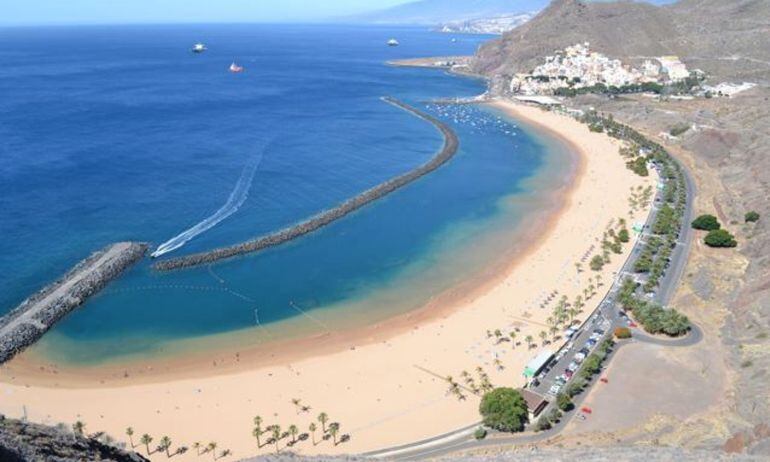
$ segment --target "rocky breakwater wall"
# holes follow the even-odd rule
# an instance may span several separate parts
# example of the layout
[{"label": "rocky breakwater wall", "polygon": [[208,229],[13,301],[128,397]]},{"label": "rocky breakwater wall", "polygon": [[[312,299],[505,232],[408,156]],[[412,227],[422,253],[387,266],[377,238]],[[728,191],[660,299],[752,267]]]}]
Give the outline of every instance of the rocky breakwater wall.
[{"label": "rocky breakwater wall", "polygon": [[456,153],[459,146],[458,137],[448,125],[432,116],[393,98],[385,97],[383,101],[408,112],[432,124],[442,133],[444,140],[442,148],[427,162],[410,171],[367,190],[335,207],[322,212],[304,221],[270,234],[243,243],[177,258],[157,262],[154,266],[155,270],[166,271],[187,268],[210,263],[244,254],[258,251],[282,244],[317,230],[406,185],[435,170],[452,158]]},{"label": "rocky breakwater wall", "polygon": [[0,319],[0,365],[36,341],[60,319],[77,307],[142,258],[148,249],[147,243],[122,242],[107,246],[79,263],[67,273],[56,281],[28,298],[12,311]]}]

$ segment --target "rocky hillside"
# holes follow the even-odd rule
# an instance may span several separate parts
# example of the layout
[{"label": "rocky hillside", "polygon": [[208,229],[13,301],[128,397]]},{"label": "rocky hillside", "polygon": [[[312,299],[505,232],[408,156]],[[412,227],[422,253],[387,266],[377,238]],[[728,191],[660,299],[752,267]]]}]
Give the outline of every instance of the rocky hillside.
[{"label": "rocky hillside", "polygon": [[7,419],[0,415],[0,462],[71,462],[94,461],[135,462],[148,462],[145,458],[138,454],[120,449],[96,438],[80,436],[76,435],[64,428],[52,427],[22,422],[17,420]]},{"label": "rocky hillside", "polygon": [[739,78],[756,80],[762,77],[757,70],[770,63],[770,3],[765,0],[683,0],[672,5],[656,6],[647,3],[627,2],[587,2],[579,0],[556,0],[530,21],[482,47],[474,64],[475,71],[490,76],[495,76],[530,71],[545,55],[579,42],[590,41],[592,49],[612,57],[628,60],[672,54],[681,56],[689,67],[700,68],[718,78]]}]

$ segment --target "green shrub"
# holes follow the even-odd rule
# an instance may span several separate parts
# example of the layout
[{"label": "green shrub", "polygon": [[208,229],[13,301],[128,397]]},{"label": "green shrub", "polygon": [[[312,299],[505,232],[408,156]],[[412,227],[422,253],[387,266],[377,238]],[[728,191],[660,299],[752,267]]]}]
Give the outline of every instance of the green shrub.
[{"label": "green shrub", "polygon": [[483,418],[484,425],[499,431],[510,432],[515,432],[522,431],[525,425],[528,421],[528,409],[525,400],[517,390],[510,388],[497,388],[483,395],[480,405],[479,410]]},{"label": "green shrub", "polygon": [[557,408],[555,407],[550,410],[548,417],[549,421],[556,423],[557,422],[562,418],[562,412]]},{"label": "green shrub", "polygon": [[703,214],[696,218],[691,224],[694,229],[710,231],[720,229],[721,226],[718,220],[715,216],[707,214]]},{"label": "green shrub", "polygon": [[704,240],[705,244],[711,247],[737,247],[737,242],[734,237],[729,231],[722,229],[716,229],[709,232]]},{"label": "green shrub", "polygon": [[760,216],[756,211],[751,211],[745,214],[745,222],[747,223],[752,222],[756,222],[759,220]]},{"label": "green shrub", "polygon": [[596,255],[591,259],[590,264],[590,268],[595,271],[597,271],[601,270],[605,263],[604,259],[601,255]]},{"label": "green shrub", "polygon": [[675,126],[670,129],[669,133],[673,136],[678,136],[688,131],[690,127],[688,124],[683,123]]},{"label": "green shrub", "polygon": [[567,386],[565,392],[570,398],[576,396],[582,392],[587,384],[585,380],[580,377],[574,377]]},{"label": "green shrub", "polygon": [[474,437],[476,440],[480,440],[484,439],[487,435],[487,431],[486,429],[482,427],[478,427],[475,431],[474,433]]}]

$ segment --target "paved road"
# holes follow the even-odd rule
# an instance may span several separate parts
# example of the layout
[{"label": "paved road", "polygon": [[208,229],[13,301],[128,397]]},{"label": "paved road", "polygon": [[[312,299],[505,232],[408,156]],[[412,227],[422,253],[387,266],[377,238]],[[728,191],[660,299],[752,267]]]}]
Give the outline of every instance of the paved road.
[{"label": "paved road", "polygon": [[[473,430],[478,424],[423,441],[363,454],[367,456],[400,460],[417,460],[442,456],[460,451],[495,446],[528,444],[545,441],[558,435],[572,418],[581,413],[573,412],[566,416],[549,431],[537,433],[528,433],[513,435],[493,432],[484,440],[476,440],[473,436]],[[607,294],[598,307],[581,329],[565,347],[566,351],[541,379],[535,390],[546,396],[556,377],[564,373],[567,366],[597,328],[605,331],[604,338],[608,338],[615,327],[628,325],[628,321],[620,315],[615,298],[625,275],[633,275],[633,266],[644,245],[645,232],[637,238],[632,251]],[[670,301],[685,269],[693,236],[690,224],[692,219],[695,188],[689,172],[682,165],[687,195],[684,216],[677,245],[671,255],[671,262],[652,299],[664,305]],[[631,341],[619,342],[604,364],[606,364],[620,347],[631,342],[641,342],[673,347],[686,347],[698,343],[703,337],[702,330],[693,324],[689,335],[675,339],[667,339],[648,335],[640,329],[632,328],[634,337]],[[658,207],[654,206],[645,223],[644,230],[648,230],[657,215]],[[587,390],[573,399],[576,409],[580,408],[588,394]],[[661,198],[662,192],[657,190],[655,199]],[[595,377],[590,387],[598,381]],[[548,412],[554,404],[542,412]]]}]

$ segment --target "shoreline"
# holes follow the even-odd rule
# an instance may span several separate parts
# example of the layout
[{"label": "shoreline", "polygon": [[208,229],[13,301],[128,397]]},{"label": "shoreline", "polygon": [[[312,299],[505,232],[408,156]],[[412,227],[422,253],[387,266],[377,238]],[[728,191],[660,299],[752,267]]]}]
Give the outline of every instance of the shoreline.
[{"label": "shoreline", "polygon": [[[236,458],[271,450],[257,451],[251,432],[253,415],[266,416],[266,423],[297,424],[304,429],[319,411],[328,412],[353,439],[336,447],[324,442],[318,446],[302,445],[293,449],[301,454],[362,452],[425,438],[477,421],[478,396],[472,395],[461,401],[448,394],[444,377],[480,367],[489,373],[492,383],[507,386],[521,386],[520,370],[540,350],[489,340],[489,329],[519,330],[518,340],[542,330],[550,309],[542,309],[544,296],[555,289],[572,299],[586,285],[586,278],[600,274],[608,282],[631,250],[628,245],[601,272],[576,272],[573,264],[593,249],[607,223],[622,217],[632,221],[647,215],[649,205],[629,216],[627,200],[631,186],[651,185],[654,179],[637,177],[626,168],[618,152],[618,143],[603,134],[590,133],[587,127],[567,117],[502,100],[492,104],[528,127],[570,143],[580,160],[567,187],[559,193],[556,211],[529,228],[528,242],[520,237],[517,258],[483,271],[489,278],[472,291],[460,285],[420,309],[403,316],[398,330],[384,328],[392,325],[385,321],[362,331],[356,339],[323,338],[334,348],[308,344],[295,356],[252,357],[240,355],[233,370],[224,364],[208,366],[208,374],[170,378],[159,381],[100,384],[88,377],[91,388],[51,388],[51,380],[64,381],[63,375],[32,368],[9,382],[9,374],[24,372],[18,359],[0,370],[0,392],[6,393],[0,411],[11,416],[27,414],[31,420],[47,422],[85,420],[92,430],[103,429],[118,437],[129,424],[156,435],[168,433],[180,445],[211,438],[234,450]],[[589,299],[583,319],[592,312],[605,289],[600,289],[598,297]],[[309,413],[301,413],[291,401],[296,398],[313,407]],[[36,375],[49,386],[29,384]],[[494,367],[492,359],[499,360],[504,367]]]},{"label": "shoreline", "polygon": [[[56,378],[55,387],[89,389],[107,385],[121,387],[244,372],[256,368],[281,364],[340,352],[346,350],[382,342],[448,316],[467,305],[499,283],[525,259],[543,245],[549,234],[541,229],[550,229],[569,205],[571,194],[577,185],[585,167],[585,159],[571,141],[549,129],[526,121],[525,125],[539,136],[549,136],[561,144],[571,162],[569,170],[557,180],[559,187],[542,194],[539,203],[547,208],[534,212],[526,218],[529,222],[513,232],[522,244],[509,246],[504,255],[489,263],[488,267],[432,297],[429,301],[409,311],[390,315],[373,323],[359,323],[326,332],[314,332],[296,337],[256,343],[251,339],[258,328],[252,328],[188,340],[172,341],[174,353],[161,353],[157,358],[129,357],[104,364],[86,365],[56,365],[45,357],[33,353],[19,357],[12,366],[13,373],[26,384],[36,386],[49,386],[52,375]],[[264,327],[280,330],[282,321]],[[339,317],[346,316],[346,308],[339,308]],[[480,103],[501,110],[493,102]]]}]

